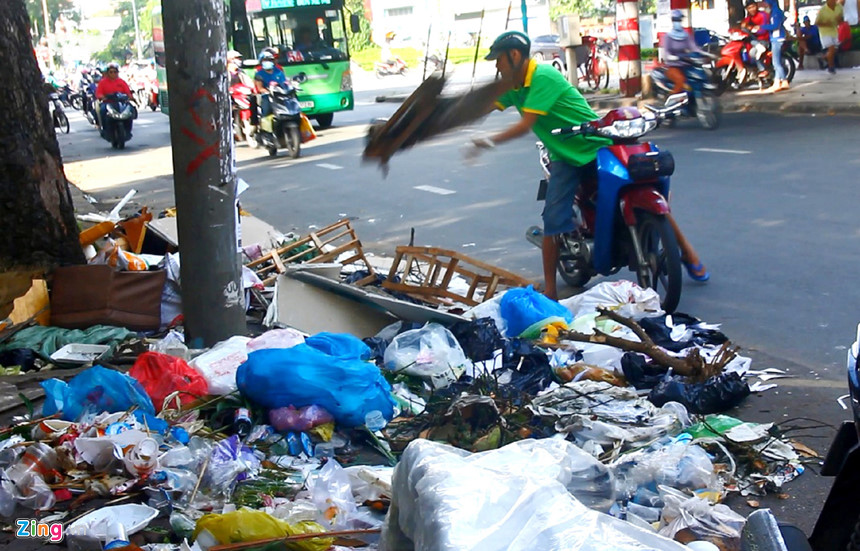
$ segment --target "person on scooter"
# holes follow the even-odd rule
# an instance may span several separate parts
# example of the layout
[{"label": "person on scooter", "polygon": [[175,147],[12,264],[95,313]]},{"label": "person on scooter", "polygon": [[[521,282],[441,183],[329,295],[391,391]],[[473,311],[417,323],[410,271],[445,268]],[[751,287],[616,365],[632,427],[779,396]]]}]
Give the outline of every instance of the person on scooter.
[{"label": "person on scooter", "polygon": [[253,84],[250,79],[241,69],[243,58],[242,54],[235,50],[229,50],[227,53],[227,67],[229,78],[229,86],[240,84],[253,88]]},{"label": "person on scooter", "polygon": [[[99,126],[102,131],[106,130],[104,124],[107,119],[107,105],[104,100],[109,95],[120,93],[124,94],[131,98],[132,96],[130,88],[126,81],[119,77],[119,66],[116,62],[109,63],[104,73],[104,77],[98,83],[95,93],[96,99],[99,103],[98,116]],[[128,136],[131,137],[131,127],[132,121],[130,119],[124,122],[128,128]]]},{"label": "person on scooter", "polygon": [[672,10],[671,17],[673,27],[671,31],[663,36],[661,45],[665,55],[663,64],[667,67],[666,76],[674,83],[673,94],[684,91],[686,86],[686,69],[691,66],[687,56],[692,53],[703,54],[702,50],[698,47],[692,35],[685,30],[682,23],[683,19],[683,14],[681,10]]},{"label": "person on scooter", "polygon": [[261,95],[261,106],[262,116],[265,117],[272,114],[271,99],[269,93],[270,87],[274,84],[282,85],[286,84],[286,78],[285,74],[281,68],[276,66],[274,55],[270,52],[265,52],[261,57],[261,65],[254,78],[256,92]]},{"label": "person on scooter", "polygon": [[391,47],[391,42],[395,36],[394,32],[389,31],[385,35],[384,41],[382,45],[381,44],[380,59],[381,63],[385,64],[390,66],[395,64],[396,60],[392,52]]},{"label": "person on scooter", "polygon": [[761,57],[767,51],[768,33],[765,29],[754,33],[751,29],[758,28],[767,23],[768,17],[764,11],[759,10],[758,3],[756,0],[747,0],[745,7],[747,15],[740,24],[742,28],[751,32],[753,36],[750,43],[753,56],[760,76],[766,76],[766,69]]},{"label": "person on scooter", "polygon": [[752,32],[756,33],[762,30],[768,31],[770,40],[772,59],[775,75],[773,85],[767,90],[772,93],[789,89],[790,87],[785,70],[782,64],[782,46],[786,37],[786,31],[784,27],[785,15],[779,5],[778,0],[765,0],[769,10],[768,23],[752,29]]},{"label": "person on scooter", "polygon": [[[545,204],[543,212],[544,234],[542,245],[542,260],[545,284],[544,295],[557,301],[556,269],[559,255],[558,236],[576,230],[575,217],[573,206],[575,195],[581,181],[596,174],[596,152],[611,141],[601,138],[589,138],[578,136],[566,139],[551,133],[553,129],[578,125],[598,118],[580,92],[574,87],[551,65],[538,63],[530,57],[530,38],[518,31],[507,31],[495,39],[485,60],[495,60],[497,69],[503,78],[511,83],[511,88],[495,99],[495,107],[502,110],[514,105],[521,115],[520,121],[491,136],[474,138],[466,153],[467,158],[475,158],[480,152],[523,135],[532,130],[548,149],[552,160]],[[682,244],[682,257],[692,278],[705,282],[710,276],[685,238],[679,240]],[[681,238],[680,231],[669,217]]]}]

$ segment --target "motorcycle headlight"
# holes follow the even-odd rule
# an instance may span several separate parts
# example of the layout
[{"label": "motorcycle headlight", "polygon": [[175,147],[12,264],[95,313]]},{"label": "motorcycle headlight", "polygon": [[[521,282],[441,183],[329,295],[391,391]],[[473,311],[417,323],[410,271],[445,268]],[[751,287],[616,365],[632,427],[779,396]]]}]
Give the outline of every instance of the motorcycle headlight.
[{"label": "motorcycle headlight", "polygon": [[656,119],[646,119],[645,117],[635,118],[636,119],[615,121],[612,125],[597,129],[597,133],[608,138],[621,139],[637,138],[656,128]]},{"label": "motorcycle headlight", "polygon": [[107,104],[107,108],[106,109],[108,114],[113,117],[120,117],[120,113],[114,104]]}]

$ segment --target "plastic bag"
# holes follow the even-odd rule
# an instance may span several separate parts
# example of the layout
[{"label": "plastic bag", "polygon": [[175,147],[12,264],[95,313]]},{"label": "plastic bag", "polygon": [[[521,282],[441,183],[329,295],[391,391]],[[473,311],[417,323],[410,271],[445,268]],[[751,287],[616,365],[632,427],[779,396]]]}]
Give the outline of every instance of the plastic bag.
[{"label": "plastic bag", "polygon": [[190,365],[202,374],[208,385],[210,395],[224,395],[233,392],[237,389],[236,380],[236,374],[239,366],[248,359],[247,345],[250,339],[243,336],[236,336],[216,344],[213,348],[194,359]]},{"label": "plastic bag", "polygon": [[483,302],[474,307],[463,314],[466,319],[475,319],[488,318],[493,319],[497,328],[501,335],[508,335],[507,324],[501,314],[500,304],[505,292],[494,296],[490,299]]},{"label": "plastic bag", "polygon": [[462,348],[466,356],[473,361],[483,361],[492,359],[496,350],[503,346],[503,339],[492,318],[481,318],[474,320],[457,322],[450,326],[450,330]]},{"label": "plastic bag", "polygon": [[157,412],[161,411],[165,398],[179,390],[179,399],[182,404],[187,404],[198,398],[209,394],[208,384],[199,371],[192,368],[181,358],[172,356],[157,352],[143,352],[137,359],[128,374],[138,380],[153,401]]},{"label": "plastic bag", "polygon": [[657,445],[622,457],[611,465],[618,481],[618,492],[625,495],[634,495],[638,488],[655,488],[658,484],[674,488],[694,490],[708,489],[721,493],[723,488],[715,473],[713,464],[706,451],[699,446],[685,441],[673,441],[667,444]]},{"label": "plastic bag", "polygon": [[622,316],[638,319],[647,316],[659,315],[663,312],[660,306],[660,297],[653,288],[644,289],[633,282],[626,280],[602,282],[582,293],[560,301],[575,317],[595,312],[598,306],[610,307]]},{"label": "plastic bag", "polygon": [[678,378],[672,377],[665,378],[649,392],[648,399],[656,405],[661,406],[670,401],[678,402],[684,405],[690,413],[701,414],[707,414],[716,413],[728,410],[740,404],[750,393],[749,386],[738,373],[732,372],[713,377],[702,383],[685,383]]},{"label": "plastic bag", "polygon": [[269,410],[269,421],[272,427],[279,432],[294,431],[305,432],[317,426],[333,422],[333,417],[323,407],[313,405],[297,409],[291,406]]},{"label": "plastic bag", "polygon": [[540,335],[540,329],[545,325],[562,322],[568,325],[573,321],[573,317],[568,309],[534,290],[533,285],[525,288],[511,289],[502,297],[500,307],[502,316],[505,320],[507,325],[507,335],[513,337],[535,338]]},{"label": "plastic bag", "polygon": [[303,113],[301,113],[300,127],[301,137],[301,142],[306,143],[316,138],[316,134],[307,116]]},{"label": "plastic bag", "polygon": [[248,342],[247,347],[248,352],[264,349],[289,348],[306,341],[304,337],[298,330],[290,328],[284,329],[274,329],[266,332]]},{"label": "plastic bag", "polygon": [[139,410],[154,415],[155,411],[151,400],[139,382],[131,376],[100,366],[94,366],[73,377],[67,384],[54,378],[41,383],[46,395],[43,407],[43,416],[50,416],[62,410],[62,419],[72,421],[76,420],[85,413],[93,413],[125,411],[136,405]]},{"label": "plastic bag", "polygon": [[366,413],[375,410],[381,411],[386,420],[392,419],[394,402],[390,395],[390,386],[375,365],[358,359],[335,358],[305,344],[300,344],[288,349],[259,350],[251,353],[246,362],[239,367],[236,378],[239,388],[243,395],[260,405],[270,409],[288,406],[301,407],[312,405],[321,406],[331,414],[339,424],[349,427],[363,425]]},{"label": "plastic bag", "polygon": [[348,527],[350,518],[355,515],[357,511],[349,476],[336,460],[329,460],[320,470],[308,479],[307,485],[313,502],[322,513],[320,521],[328,530],[336,530]]},{"label": "plastic bag", "polygon": [[[291,525],[275,518],[263,511],[242,508],[236,511],[223,514],[206,514],[197,521],[193,534],[194,539],[199,537],[204,530],[210,533],[219,544],[226,544],[275,538],[301,534],[317,533],[325,531],[322,526],[313,522],[301,522]],[[287,549],[299,551],[325,551],[333,544],[333,538],[316,538],[284,544]]]},{"label": "plastic bag", "polygon": [[216,494],[229,495],[235,482],[246,478],[257,473],[261,467],[260,461],[249,448],[242,446],[238,436],[234,435],[215,445],[211,452],[210,460],[204,476],[204,483]]},{"label": "plastic bag", "polygon": [[330,356],[343,359],[357,359],[366,360],[371,358],[372,353],[370,348],[361,340],[354,336],[348,334],[322,332],[306,339],[306,344],[311,347],[320,351]]},{"label": "plastic bag", "polygon": [[[383,532],[380,550],[385,551],[412,549],[442,551],[566,551],[572,549],[583,551],[644,551],[648,550],[681,551],[686,548],[677,543],[586,507],[570,494],[561,480],[571,473],[570,458],[553,453],[561,445],[552,440],[524,441],[492,451],[475,454],[418,438],[410,443],[402,455],[394,473],[392,502]],[[583,457],[583,461],[593,465],[596,460]]]},{"label": "plastic bag", "polygon": [[682,530],[687,532],[697,540],[703,540],[721,544],[721,548],[738,548],[740,543],[740,534],[746,519],[733,511],[727,506],[722,504],[712,505],[707,500],[696,497],[690,497],[675,489],[659,485],[658,490],[665,503],[662,512],[662,521],[664,525],[658,532],[662,535],[673,538]]},{"label": "plastic bag", "polygon": [[179,253],[167,253],[159,264],[159,267],[164,269],[166,273],[166,280],[162,293],[160,318],[162,331],[169,326],[178,318],[182,316],[181,286],[180,271],[180,257]]},{"label": "plastic bag", "polygon": [[444,327],[435,323],[429,323],[422,328],[405,332],[396,336],[385,351],[384,362],[386,369],[396,372],[401,372],[428,380],[435,389],[445,388],[458,379],[471,363],[466,357],[452,333]]}]

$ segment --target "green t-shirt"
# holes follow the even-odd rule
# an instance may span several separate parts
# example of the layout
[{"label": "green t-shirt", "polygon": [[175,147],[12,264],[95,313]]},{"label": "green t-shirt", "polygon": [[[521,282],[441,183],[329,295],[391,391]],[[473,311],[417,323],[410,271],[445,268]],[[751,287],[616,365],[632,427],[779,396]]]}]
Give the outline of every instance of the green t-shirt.
[{"label": "green t-shirt", "polygon": [[595,137],[573,136],[554,136],[551,131],[558,128],[574,126],[599,118],[578,90],[569,83],[558,70],[548,64],[541,64],[532,59],[530,61],[523,87],[511,90],[503,94],[497,101],[497,106],[502,110],[514,105],[520,113],[528,112],[538,114],[537,119],[532,129],[549,151],[551,160],[563,160],[578,167],[595,160],[598,149],[611,144],[611,140]]},{"label": "green t-shirt", "polygon": [[838,4],[832,9],[824,3],[819,11],[815,23],[819,27],[819,36],[826,36],[834,38],[838,38],[838,23],[839,19],[843,14],[843,10],[842,6]]}]

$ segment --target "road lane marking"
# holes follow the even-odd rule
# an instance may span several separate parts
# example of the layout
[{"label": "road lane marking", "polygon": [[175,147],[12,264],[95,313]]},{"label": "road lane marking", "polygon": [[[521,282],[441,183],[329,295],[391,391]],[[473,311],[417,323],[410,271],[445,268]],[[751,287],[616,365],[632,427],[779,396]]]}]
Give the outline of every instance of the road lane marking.
[{"label": "road lane marking", "polygon": [[708,152],[719,153],[736,154],[740,155],[751,154],[751,151],[743,150],[720,149],[712,148],[698,148],[693,151]]},{"label": "road lane marking", "polygon": [[456,191],[438,187],[426,185],[416,186],[413,188],[415,189],[441,195],[446,195],[455,194]]},{"label": "road lane marking", "polygon": [[316,166],[327,169],[332,170],[338,170],[343,169],[343,167],[338,165],[326,163],[317,163]]}]

